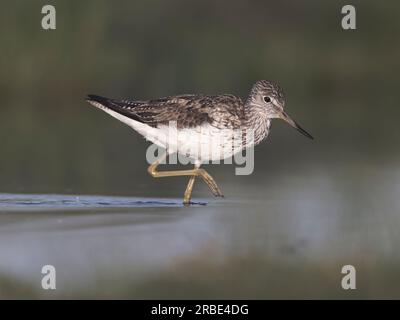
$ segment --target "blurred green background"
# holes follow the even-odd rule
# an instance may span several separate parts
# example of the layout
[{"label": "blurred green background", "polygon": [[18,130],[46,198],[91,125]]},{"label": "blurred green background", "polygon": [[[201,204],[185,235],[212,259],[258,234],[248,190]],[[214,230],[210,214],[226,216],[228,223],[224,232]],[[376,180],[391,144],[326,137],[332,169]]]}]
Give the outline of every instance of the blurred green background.
[{"label": "blurred green background", "polygon": [[[216,297],[347,297],[325,285],[336,283],[340,268],[352,257],[369,271],[358,297],[400,297],[400,286],[395,282],[400,258],[396,250],[398,245],[400,174],[399,94],[400,46],[400,5],[398,1],[351,1],[357,11],[357,29],[345,31],[341,26],[341,8],[349,1],[215,1],[153,0],[143,1],[71,0],[67,1],[3,0],[0,15],[0,138],[0,193],[100,194],[142,197],[180,197],[185,187],[186,179],[156,180],[147,175],[145,154],[147,143],[134,131],[84,102],[85,94],[91,93],[117,98],[147,99],[182,93],[231,93],[246,97],[253,83],[261,78],[276,81],[285,89],[287,112],[317,139],[311,142],[280,121],[273,122],[272,132],[267,141],[255,149],[255,172],[250,176],[234,176],[234,166],[207,166],[231,203],[195,209],[188,216],[197,220],[196,213],[219,221],[222,249],[218,240],[209,247],[235,253],[219,264],[203,265],[210,257],[209,249],[183,263],[199,272],[175,278],[180,287],[171,290],[171,274],[181,275],[178,267],[160,276],[161,286],[154,278],[143,294],[125,288],[110,297],[183,297],[182,292],[193,290],[191,297],[208,297],[205,292],[214,292]],[[289,274],[299,281],[294,292],[289,283],[259,288],[258,279],[264,279],[264,269],[280,273],[285,280]],[[57,30],[48,32],[41,28],[41,7],[46,4],[55,5],[57,12]],[[245,285],[232,288],[232,280],[243,276],[243,269],[248,277],[258,275]],[[212,197],[200,182],[195,188],[194,197]],[[17,280],[8,285],[18,298],[31,293],[20,293]],[[312,273],[319,284],[314,291],[306,288]],[[279,254],[289,255],[306,247],[292,260],[279,260]],[[305,219],[309,224],[297,238],[295,229]],[[8,212],[2,223],[17,222],[14,214]],[[216,275],[206,285],[199,279],[209,273]],[[119,250],[120,246],[114,243],[97,250]],[[82,296],[96,296],[101,291],[94,287]],[[311,262],[303,259],[309,254],[315,258],[310,272],[307,268]],[[189,212],[178,209],[171,212],[175,220],[175,213],[185,216]],[[294,261],[304,261],[297,276]],[[120,262],[122,268],[129,268],[130,262]],[[18,237],[20,231],[16,226],[12,237]],[[30,213],[17,218],[31,220]],[[231,280],[220,278],[227,271]],[[198,224],[188,224],[193,232]],[[231,228],[227,237],[223,228]],[[171,233],[181,232],[171,227]],[[271,266],[270,253],[275,259]],[[160,232],[149,229],[149,234]],[[103,279],[111,276],[105,272]]]},{"label": "blurred green background", "polygon": [[[357,12],[357,31],[344,31],[341,27],[341,8],[346,1],[304,1],[296,3],[285,1],[173,1],[52,1],[57,11],[57,31],[41,30],[41,8],[45,1],[3,1],[5,9],[0,12],[1,43],[0,80],[1,109],[0,119],[1,151],[0,191],[8,192],[77,192],[129,194],[141,192],[133,178],[148,181],[145,157],[146,142],[128,128],[87,105],[83,98],[89,92],[111,97],[145,99],[181,93],[234,93],[245,98],[254,82],[260,79],[270,79],[279,83],[287,94],[287,111],[317,138],[313,145],[281,123],[274,123],[269,141],[256,150],[257,159],[269,158],[268,163],[256,162],[256,175],[269,175],[268,165],[274,162],[291,161],[356,161],[362,164],[367,159],[383,164],[399,161],[398,106],[398,74],[400,47],[399,38],[400,32],[399,5],[394,1],[379,5],[372,1],[354,1]],[[275,165],[273,172],[287,169]]]}]

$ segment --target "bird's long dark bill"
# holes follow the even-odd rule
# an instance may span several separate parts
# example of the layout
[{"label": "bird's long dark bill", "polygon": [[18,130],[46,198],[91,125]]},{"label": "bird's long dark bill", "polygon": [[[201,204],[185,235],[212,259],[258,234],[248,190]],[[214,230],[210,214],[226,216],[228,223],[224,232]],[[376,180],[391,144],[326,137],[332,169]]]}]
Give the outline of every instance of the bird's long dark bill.
[{"label": "bird's long dark bill", "polygon": [[305,136],[311,139],[313,139],[313,137],[298,124],[293,120],[284,112],[282,112],[282,116],[281,118],[298,131]]}]

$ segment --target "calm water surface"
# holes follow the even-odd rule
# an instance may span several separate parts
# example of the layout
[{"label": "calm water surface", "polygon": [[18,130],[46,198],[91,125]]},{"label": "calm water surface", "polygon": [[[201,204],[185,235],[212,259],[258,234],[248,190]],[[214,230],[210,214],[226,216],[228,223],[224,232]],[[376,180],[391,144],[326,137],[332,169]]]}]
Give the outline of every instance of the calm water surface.
[{"label": "calm water surface", "polygon": [[[295,176],[281,176],[267,187],[255,184],[224,186],[226,198],[221,200],[205,197],[189,208],[181,206],[181,198],[148,198],[70,195],[0,194],[0,297],[69,298],[288,298],[400,298],[399,210],[400,172],[395,170],[375,170],[371,169],[369,175],[353,173],[349,177],[345,171],[338,175],[317,171]],[[41,290],[41,267],[47,264],[55,265],[57,275],[57,288],[54,292]],[[350,292],[341,289],[341,267],[348,264],[355,265],[357,272],[357,289]]]}]

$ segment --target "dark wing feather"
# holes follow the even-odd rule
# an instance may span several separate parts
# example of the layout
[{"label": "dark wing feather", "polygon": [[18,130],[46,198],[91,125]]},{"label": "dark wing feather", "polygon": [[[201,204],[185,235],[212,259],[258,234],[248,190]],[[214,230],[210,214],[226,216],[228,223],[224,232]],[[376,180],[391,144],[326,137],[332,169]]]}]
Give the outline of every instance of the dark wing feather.
[{"label": "dark wing feather", "polygon": [[241,99],[232,95],[217,95],[213,96],[201,95],[183,95],[167,97],[154,100],[142,101],[116,100],[90,95],[87,101],[98,103],[128,117],[154,127],[156,127],[161,124],[167,124],[171,121],[177,122],[178,128],[193,127],[200,125],[204,123],[209,123],[218,128],[235,128],[239,127],[244,119],[244,106]]}]

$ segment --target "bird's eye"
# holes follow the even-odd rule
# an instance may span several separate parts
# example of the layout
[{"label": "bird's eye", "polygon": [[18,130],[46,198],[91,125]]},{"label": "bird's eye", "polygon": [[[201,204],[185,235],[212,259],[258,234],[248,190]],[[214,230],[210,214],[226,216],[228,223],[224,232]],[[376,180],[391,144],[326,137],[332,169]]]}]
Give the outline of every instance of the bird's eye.
[{"label": "bird's eye", "polygon": [[269,96],[265,96],[264,99],[264,100],[266,103],[270,103],[271,102],[271,98]]}]

